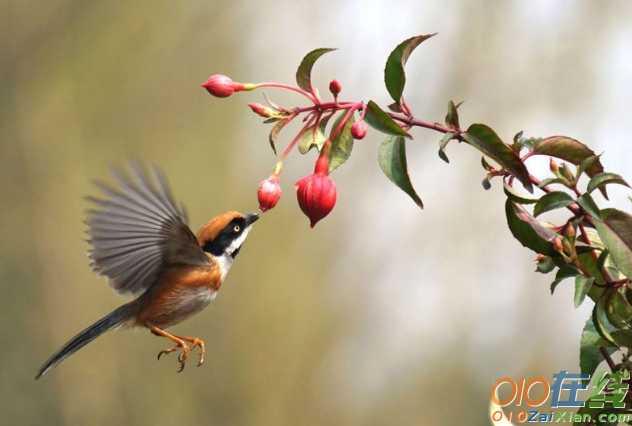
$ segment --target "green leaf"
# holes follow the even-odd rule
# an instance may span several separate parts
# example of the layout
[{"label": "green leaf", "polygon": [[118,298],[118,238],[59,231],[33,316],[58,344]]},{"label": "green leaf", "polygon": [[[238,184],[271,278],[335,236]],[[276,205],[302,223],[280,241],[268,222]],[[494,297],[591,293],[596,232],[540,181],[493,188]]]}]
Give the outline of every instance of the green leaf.
[{"label": "green leaf", "polygon": [[445,120],[446,125],[451,128],[458,129],[460,128],[458,112],[458,106],[460,105],[455,105],[453,101],[449,101],[447,114]]},{"label": "green leaf", "polygon": [[627,329],[625,330],[616,330],[611,333],[614,340],[618,344],[623,347],[632,348],[632,330]]},{"label": "green leaf", "polygon": [[570,195],[565,192],[559,191],[548,193],[541,197],[537,202],[534,208],[534,216],[536,217],[543,213],[553,210],[566,207],[571,205],[575,203],[575,200]]},{"label": "green leaf", "polygon": [[312,91],[311,75],[312,69],[316,61],[323,55],[329,52],[337,50],[336,48],[319,48],[310,52],[304,57],[297,70],[296,75],[296,80],[299,87],[306,91]]},{"label": "green leaf", "polygon": [[539,261],[536,266],[536,272],[543,274],[547,274],[554,270],[556,267],[556,265],[552,258],[548,256],[546,256],[543,260]]},{"label": "green leaf", "polygon": [[445,149],[450,140],[454,137],[456,133],[454,132],[447,132],[442,138],[439,143],[439,149],[438,154],[441,159],[447,163],[449,163],[449,160],[445,152]]},{"label": "green leaf", "polygon": [[412,138],[411,135],[400,126],[372,100],[367,103],[367,113],[365,117],[365,122],[375,129],[388,135],[403,136],[407,138]]},{"label": "green leaf", "polygon": [[589,182],[587,188],[587,192],[590,193],[596,189],[608,184],[618,184],[630,187],[626,181],[618,174],[604,172],[597,175],[592,178]]},{"label": "green leaf", "polygon": [[539,189],[552,184],[564,184],[564,182],[562,179],[558,178],[547,178],[543,180],[538,185]]},{"label": "green leaf", "polygon": [[[537,154],[546,155],[562,159],[576,165],[580,165],[584,160],[597,155],[593,151],[584,144],[574,139],[563,136],[552,136],[539,141],[534,145],[533,152]],[[604,171],[603,167],[598,159],[586,167],[585,171],[588,176],[593,177]],[[607,197],[605,190],[602,190],[602,194]]]},{"label": "green leaf", "polygon": [[603,296],[602,298],[598,299],[593,310],[592,320],[595,327],[601,338],[605,340],[609,345],[618,346],[611,334],[610,334],[614,328],[606,316],[604,311],[603,306],[605,299]]},{"label": "green leaf", "polygon": [[603,221],[597,220],[595,222],[597,230],[601,239],[610,253],[610,257],[618,269],[628,278],[632,278],[632,215],[619,210],[610,208],[602,210]]},{"label": "green leaf", "polygon": [[577,175],[578,177],[586,171],[586,169],[596,162],[600,160],[600,156],[596,155],[587,158],[580,163],[577,170]]},{"label": "green leaf", "polygon": [[387,90],[395,102],[399,103],[401,100],[406,81],[404,68],[409,56],[416,47],[424,41],[436,34],[430,34],[428,35],[422,35],[410,38],[401,43],[392,51],[387,60],[385,68],[385,83]]},{"label": "green leaf", "polygon": [[552,283],[550,289],[552,294],[553,294],[557,286],[564,280],[568,278],[576,277],[580,275],[580,271],[574,266],[568,264],[561,267],[558,271],[555,279]]},{"label": "green leaf", "polygon": [[468,128],[467,132],[461,134],[464,140],[484,153],[499,163],[504,168],[510,171],[523,185],[528,192],[534,192],[530,178],[529,172],[520,158],[509,146],[505,144],[493,130],[484,124],[473,124]]},{"label": "green leaf", "polygon": [[524,246],[538,253],[551,256],[558,255],[551,242],[557,235],[557,234],[539,223],[522,207],[508,199],[505,204],[505,209],[508,226],[513,236]]},{"label": "green leaf", "polygon": [[[336,135],[332,140],[331,149],[329,156],[329,174],[330,174],[341,165],[350,157],[354,141],[350,131],[350,129],[354,122],[354,114],[351,114],[344,126]],[[345,112],[337,118],[332,127],[331,131],[333,132],[347,115]]]},{"label": "green leaf", "polygon": [[602,216],[601,211],[590,194],[586,193],[576,199],[577,203],[581,207],[595,219],[600,220]]},{"label": "green leaf", "polygon": [[589,278],[582,275],[577,275],[575,281],[574,305],[576,309],[582,304],[585,299],[588,292],[594,281],[594,277]]},{"label": "green leaf", "polygon": [[417,194],[413,187],[408,174],[405,147],[405,139],[400,136],[389,136],[382,144],[379,150],[379,163],[384,173],[392,182],[409,195],[418,206],[423,208],[423,202]]},{"label": "green leaf", "polygon": [[[596,329],[592,317],[587,321],[582,333],[580,349],[580,368],[582,374],[590,374],[592,376],[596,369],[605,360],[599,349],[600,346],[605,346],[608,353],[612,353],[617,349],[612,347],[605,341],[600,336]],[[585,383],[590,382],[587,379]]]},{"label": "green leaf", "polygon": [[512,201],[519,204],[532,204],[538,202],[538,198],[526,197],[519,193],[510,186],[504,181],[504,191],[508,198]]},{"label": "green leaf", "polygon": [[[316,128],[315,124],[309,127],[301,137],[298,142],[298,149],[301,154],[305,154],[315,147],[319,152],[327,139],[325,132],[328,122],[333,115],[328,115],[321,118]],[[343,112],[343,116],[347,113]]]},{"label": "green leaf", "polygon": [[614,327],[618,329],[629,329],[632,321],[632,307],[627,299],[625,287],[617,289],[609,289],[609,293],[605,305],[605,310],[607,318]]},{"label": "green leaf", "polygon": [[281,120],[276,123],[271,130],[270,134],[269,135],[269,142],[272,149],[275,155],[277,155],[276,146],[277,139],[280,132],[288,123],[290,121],[286,120]]}]

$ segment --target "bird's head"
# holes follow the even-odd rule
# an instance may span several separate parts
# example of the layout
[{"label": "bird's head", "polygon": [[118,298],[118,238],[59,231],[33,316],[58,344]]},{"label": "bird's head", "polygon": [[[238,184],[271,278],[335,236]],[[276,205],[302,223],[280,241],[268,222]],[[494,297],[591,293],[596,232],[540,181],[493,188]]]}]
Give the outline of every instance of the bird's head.
[{"label": "bird's head", "polygon": [[228,211],[212,218],[198,231],[197,236],[198,242],[201,248],[210,255],[217,257],[221,257],[225,256],[231,260],[235,258],[249,233],[253,224],[260,217],[256,214],[244,214],[234,211]]}]

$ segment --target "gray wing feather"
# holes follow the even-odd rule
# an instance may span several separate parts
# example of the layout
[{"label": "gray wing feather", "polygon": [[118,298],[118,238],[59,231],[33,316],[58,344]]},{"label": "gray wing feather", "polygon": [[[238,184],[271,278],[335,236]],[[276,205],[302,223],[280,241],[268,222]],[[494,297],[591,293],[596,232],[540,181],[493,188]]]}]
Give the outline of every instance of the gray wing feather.
[{"label": "gray wing feather", "polygon": [[152,167],[152,177],[137,161],[130,165],[131,177],[127,176],[121,168],[112,168],[111,173],[118,187],[118,189],[100,181],[94,182],[105,198],[86,197],[96,208],[88,210],[87,220],[89,241],[94,248],[88,252],[92,269],[100,275],[105,275],[111,288],[119,294],[137,296],[143,293],[159,279],[160,272],[167,266],[175,262],[193,264],[207,263],[208,260],[199,246],[196,238],[187,225],[188,220],[186,210],[175,202],[165,178],[159,169]]}]

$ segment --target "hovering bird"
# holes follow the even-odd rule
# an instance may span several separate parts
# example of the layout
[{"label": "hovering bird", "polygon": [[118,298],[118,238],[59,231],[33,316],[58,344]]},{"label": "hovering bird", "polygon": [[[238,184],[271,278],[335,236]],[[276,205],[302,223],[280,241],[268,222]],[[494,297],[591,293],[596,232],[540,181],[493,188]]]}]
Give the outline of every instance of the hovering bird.
[{"label": "hovering bird", "polygon": [[170,334],[165,329],[183,321],[205,308],[215,297],[254,223],[260,217],[256,214],[244,214],[234,211],[228,211],[212,218],[195,234],[189,229],[187,214],[183,206],[175,202],[164,176],[158,168],[152,166],[150,175],[140,163],[131,163],[128,173],[117,167],[110,169],[118,189],[101,181],[94,182],[104,197],[86,197],[95,206],[87,212],[87,232],[92,249],[87,252],[94,272],[107,277],[108,284],[116,293],[136,297],[132,301],[119,307],[75,336],[53,355],[39,370],[36,379],[99,336],[110,330],[139,327],[148,329],[155,335],[170,339],[176,345],[159,352],[158,357],[180,350],[180,372],[184,369],[189,354],[195,347],[199,347],[199,366],[204,362],[205,346],[201,339]]}]

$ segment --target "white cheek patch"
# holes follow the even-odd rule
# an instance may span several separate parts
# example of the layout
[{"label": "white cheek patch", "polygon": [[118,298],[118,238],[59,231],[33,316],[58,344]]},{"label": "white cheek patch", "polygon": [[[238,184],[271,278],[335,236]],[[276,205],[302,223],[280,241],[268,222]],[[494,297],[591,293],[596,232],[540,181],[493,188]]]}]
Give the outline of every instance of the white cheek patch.
[{"label": "white cheek patch", "polygon": [[247,227],[237,239],[233,240],[233,241],[228,247],[226,251],[228,255],[233,254],[235,250],[239,249],[244,242],[251,229],[252,225]]},{"label": "white cheek patch", "polygon": [[231,255],[242,246],[251,229],[252,225],[250,225],[244,230],[242,234],[229,245],[226,250],[225,254],[217,258],[218,262],[219,262],[222,274],[222,281],[224,280],[231,266],[234,259]]}]

